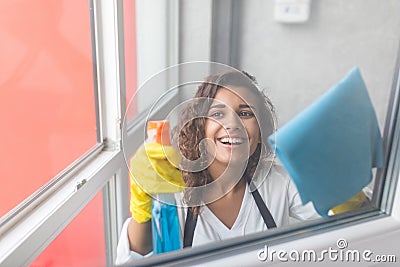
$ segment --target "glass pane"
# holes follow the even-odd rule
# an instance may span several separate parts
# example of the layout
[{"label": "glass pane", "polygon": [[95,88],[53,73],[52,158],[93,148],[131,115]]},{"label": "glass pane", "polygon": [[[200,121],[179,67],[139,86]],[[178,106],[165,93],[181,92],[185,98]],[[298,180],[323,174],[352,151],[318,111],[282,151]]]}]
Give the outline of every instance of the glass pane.
[{"label": "glass pane", "polygon": [[[312,2],[310,17],[308,21],[290,24],[275,20],[274,13],[276,1],[255,0],[246,2],[236,1],[223,5],[202,5],[192,1],[179,6],[179,42],[180,60],[183,62],[195,59],[201,61],[212,61],[234,63],[234,67],[245,70],[256,76],[260,86],[271,99],[276,109],[278,119],[277,130],[281,128],[335,85],[355,66],[359,66],[377,116],[379,129],[383,133],[395,69],[399,41],[400,19],[397,13],[400,6],[400,2],[366,1],[322,1],[317,4]],[[283,205],[279,198],[288,194],[276,186],[263,196],[274,198],[269,207],[274,218],[283,218],[277,226],[284,230],[295,223],[312,217],[299,216],[292,221],[292,215],[303,215],[295,212],[300,210],[300,197],[283,166],[276,166],[291,184],[290,189],[297,198],[287,198],[293,202]],[[142,51],[142,44],[147,42],[141,33],[154,33],[153,26],[157,23],[140,24],[140,16],[150,19],[152,15],[147,16],[145,1],[137,1],[137,11],[138,70],[145,69],[147,61],[141,61]],[[370,208],[369,198],[374,197],[371,190],[379,191],[372,179],[370,184],[358,183],[354,197],[361,191],[363,196],[357,200],[357,205],[349,205],[349,211],[362,211]],[[215,219],[208,206],[207,213],[199,213],[202,218],[198,221],[216,232],[209,230],[223,240],[232,237],[231,232],[220,236],[216,233],[222,222]],[[333,143],[344,149],[336,158],[344,158],[352,152],[343,142]],[[344,190],[337,190],[337,183],[330,193],[345,203],[352,204],[342,198]],[[216,210],[223,219],[225,214],[221,211],[232,211],[232,201]],[[246,217],[251,221],[261,217],[254,204],[252,210],[255,215]],[[240,145],[241,140],[224,140],[227,146]],[[350,181],[358,179],[358,173],[352,179],[340,184],[343,189],[350,187]],[[355,163],[366,154],[362,153],[346,162]],[[304,165],[317,169],[321,165],[313,164],[303,159]],[[357,109],[354,101],[350,114],[364,113]],[[323,151],[327,143],[323,140],[316,147]],[[197,234],[203,239],[193,246],[206,244],[204,235]],[[138,98],[137,103],[139,107],[146,101],[154,100]],[[148,41],[146,48],[150,49],[156,42]],[[204,22],[213,17],[211,28]],[[309,188],[321,189],[320,184],[316,183]],[[332,169],[346,169],[337,163]],[[212,53],[205,55],[201,53],[209,48]],[[238,215],[230,221],[230,225],[237,221]],[[186,147],[192,148],[199,147],[199,140],[195,145]],[[211,237],[206,241],[212,244],[215,239]],[[211,140],[223,140],[216,135]],[[205,40],[210,43],[210,47],[203,45]],[[194,52],[188,56],[185,52],[189,50]],[[346,133],[351,131],[358,127],[352,126]],[[259,231],[267,229],[261,224]],[[304,150],[299,150],[298,155],[303,155]],[[244,202],[245,198],[241,197],[239,204]],[[141,82],[140,70],[137,78]],[[250,227],[251,223],[246,223],[244,227]],[[185,219],[182,215],[181,226]],[[179,95],[179,101],[185,99]],[[153,11],[158,8],[153,4]],[[239,215],[240,205],[236,210]],[[361,178],[369,178],[368,174]],[[338,214],[348,210],[341,210]]]},{"label": "glass pane", "polygon": [[0,216],[2,216],[48,181],[89,149],[96,144],[96,121],[94,99],[94,87],[89,5],[88,1],[73,0],[67,1],[38,0],[40,1],[18,0],[14,1],[1,1],[0,6],[0,77],[0,121],[5,125],[0,134],[0,139],[4,141],[0,156],[1,167],[0,172]]},{"label": "glass pane", "polygon": [[160,80],[154,87],[149,87],[144,90],[141,87],[155,74],[165,69],[168,65],[167,60],[170,55],[167,51],[167,43],[169,30],[166,30],[167,15],[167,11],[168,1],[164,1],[156,5],[151,1],[135,0],[124,0],[124,20],[126,75],[127,101],[127,120],[128,124],[135,115],[148,109],[169,87],[165,85],[169,80]]},{"label": "glass pane", "polygon": [[[263,12],[256,3],[262,1],[256,1],[245,5],[241,12],[241,31],[247,35],[237,34],[239,46],[248,49],[241,49],[239,53],[233,53],[239,68],[243,68],[256,76],[261,86],[266,89],[275,106],[278,117],[278,128],[282,129],[300,113],[325,94],[355,67],[359,68],[378,120],[380,131],[383,135],[394,75],[396,70],[396,61],[399,45],[400,20],[397,15],[400,2],[396,1],[385,2],[377,1],[351,1],[323,1],[319,4],[312,2],[310,17],[305,23],[288,24],[278,20],[270,13],[270,19],[258,19]],[[343,149],[341,154],[332,152],[329,156],[332,163],[336,159],[346,159],[355,166],[368,157],[366,152],[352,158],[348,155],[354,155],[354,146],[345,145],[357,130],[362,128],[361,121],[367,121],[365,116],[357,116],[367,114],[356,107],[364,100],[360,96],[353,104],[347,115],[339,114],[347,108],[343,101],[336,106],[338,112],[331,112],[343,118],[360,118],[354,121],[353,126],[343,131],[338,119],[332,134],[339,136],[336,129],[342,129],[342,133],[347,133],[349,137],[335,144]],[[342,211],[357,209],[368,205],[368,201],[363,194],[372,199],[379,193],[374,180],[380,180],[378,176],[367,185],[362,182],[364,193],[354,196],[347,205],[335,210]],[[358,173],[342,185],[340,189],[333,187],[331,192],[336,192],[338,200],[343,193],[354,185],[353,181],[370,177]],[[311,166],[317,171],[322,165],[314,165],[303,156],[304,166]],[[274,10],[276,3],[264,3],[265,10]],[[320,141],[321,151],[330,145],[327,141]],[[334,168],[335,172],[341,168],[348,170],[343,164],[337,164]],[[329,157],[324,157],[327,163]],[[351,17],[344,15],[351,13]],[[332,14],[343,14],[337,16]]]},{"label": "glass pane", "polygon": [[41,254],[30,266],[32,267],[73,266],[78,267],[95,266],[99,267],[106,266],[104,224],[104,219],[102,199],[102,190],[94,198],[73,220]]},{"label": "glass pane", "polygon": [[135,0],[124,0],[123,6],[124,8],[124,37],[125,55],[126,91],[126,105],[127,107],[131,105],[131,107],[127,110],[126,119],[129,120],[133,118],[133,116],[137,114],[137,106],[136,99],[133,97],[137,90],[137,67],[136,60],[137,62],[136,53],[136,35]]}]

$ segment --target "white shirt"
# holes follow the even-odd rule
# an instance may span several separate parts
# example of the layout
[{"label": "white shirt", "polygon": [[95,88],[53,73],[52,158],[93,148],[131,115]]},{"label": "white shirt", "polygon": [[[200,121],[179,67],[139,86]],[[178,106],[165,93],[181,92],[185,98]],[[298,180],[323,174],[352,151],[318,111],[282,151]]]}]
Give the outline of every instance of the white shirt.
[{"label": "white shirt", "polygon": [[[296,221],[303,220],[320,218],[314,209],[311,203],[303,206],[296,187],[284,169],[280,166],[274,166],[266,179],[261,184],[258,188],[258,190],[276,223],[277,227],[286,226]],[[266,226],[248,187],[246,187],[240,210],[235,222],[230,229],[219,220],[207,206],[203,206],[197,220],[192,246],[198,246],[212,242],[246,235],[267,230]],[[143,256],[130,250],[127,227],[131,218],[128,218],[124,224],[118,245],[116,265],[122,264],[152,255],[150,254]],[[181,230],[181,236],[183,239],[183,232],[185,223],[187,208],[182,208],[178,207],[178,214]],[[181,201],[181,194],[177,194],[177,201]]]}]

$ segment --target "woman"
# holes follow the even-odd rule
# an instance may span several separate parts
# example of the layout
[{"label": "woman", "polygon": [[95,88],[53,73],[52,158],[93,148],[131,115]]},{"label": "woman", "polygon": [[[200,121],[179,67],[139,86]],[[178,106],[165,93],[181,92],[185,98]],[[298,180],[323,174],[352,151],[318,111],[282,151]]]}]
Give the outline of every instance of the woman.
[{"label": "woman", "polygon": [[[179,168],[186,186],[183,193],[176,194],[179,218],[184,246],[197,246],[211,242],[245,235],[266,230],[270,228],[288,225],[293,219],[298,220],[314,219],[319,217],[311,205],[303,206],[296,188],[283,168],[273,163],[266,139],[274,130],[274,113],[272,103],[259,90],[254,77],[245,72],[231,71],[208,77],[199,87],[193,99],[182,111],[179,124],[175,130],[174,138],[183,159]],[[146,206],[147,214],[150,206],[148,200],[144,205],[131,200],[131,208],[133,219],[128,219],[123,228],[118,247],[118,264],[150,254],[152,250],[150,217],[148,214],[143,221],[135,214],[142,213],[142,207]],[[137,196],[137,186],[133,185],[133,197]],[[144,196],[145,192],[141,191],[139,195]],[[169,165],[172,171],[174,165]]]}]

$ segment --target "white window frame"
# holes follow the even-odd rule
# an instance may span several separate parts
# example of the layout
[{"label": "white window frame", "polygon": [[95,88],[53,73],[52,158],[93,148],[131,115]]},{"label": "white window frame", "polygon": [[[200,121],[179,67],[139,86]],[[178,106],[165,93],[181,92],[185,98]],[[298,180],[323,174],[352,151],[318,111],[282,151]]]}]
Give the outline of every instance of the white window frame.
[{"label": "white window frame", "polygon": [[[35,260],[40,254],[99,192],[103,190],[104,217],[107,266],[111,266],[115,262],[117,242],[124,220],[129,216],[128,185],[128,171],[122,149],[122,134],[127,135],[126,141],[134,149],[140,145],[138,136],[143,135],[144,121],[140,115],[131,121],[128,126],[123,124],[126,100],[125,91],[124,33],[123,0],[90,0],[92,9],[93,30],[92,35],[94,46],[95,77],[98,138],[99,143],[22,203],[0,221],[0,266],[25,266]],[[165,47],[165,58],[155,64],[177,65],[178,50],[176,41],[178,37],[177,24],[178,1],[174,0],[167,4],[169,15],[174,19],[165,26],[168,30]],[[166,106],[152,114],[160,113],[165,108],[169,109],[175,105],[174,101],[169,101]]]},{"label": "white window frame", "polygon": [[[108,191],[115,189],[115,177],[123,177],[124,167],[120,165],[124,161],[121,149],[122,121],[122,115],[125,109],[124,59],[123,46],[123,13],[122,0],[93,0],[94,29],[97,77],[95,77],[98,88],[96,102],[98,110],[99,144],[85,155],[78,160],[20,205],[18,211],[2,220],[0,231],[0,266],[26,266],[35,259],[101,190],[105,188],[105,198],[109,198]],[[105,225],[110,229],[105,233],[114,231],[118,228],[115,224],[122,223],[116,215],[110,223],[106,221]],[[107,265],[112,265],[114,251],[107,255]],[[116,246],[116,234],[113,239],[106,235],[106,241]],[[106,185],[110,181],[110,185]]]}]

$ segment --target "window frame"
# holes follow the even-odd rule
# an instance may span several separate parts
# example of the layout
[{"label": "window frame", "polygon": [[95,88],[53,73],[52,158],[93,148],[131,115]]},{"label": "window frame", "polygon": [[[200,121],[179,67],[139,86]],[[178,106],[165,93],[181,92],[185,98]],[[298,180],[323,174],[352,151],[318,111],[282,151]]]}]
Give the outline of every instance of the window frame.
[{"label": "window frame", "polygon": [[[93,53],[95,98],[98,133],[98,144],[19,205],[11,212],[2,218],[0,232],[0,264],[7,266],[23,266],[28,265],[45,249],[94,197],[98,192],[104,188],[104,193],[115,189],[114,177],[121,176],[122,171],[121,164],[123,157],[121,147],[122,123],[122,115],[125,109],[125,98],[124,69],[122,1],[114,0],[89,0],[92,23]],[[107,234],[118,228],[116,224],[123,224],[118,218],[120,214],[111,221],[106,216],[111,210],[115,213],[118,209],[105,205],[105,213],[106,241],[108,246],[116,244],[115,234],[113,239]],[[111,252],[107,257],[107,264],[113,263],[115,253]],[[105,194],[105,200],[109,202],[110,194]]]}]

